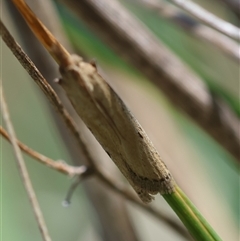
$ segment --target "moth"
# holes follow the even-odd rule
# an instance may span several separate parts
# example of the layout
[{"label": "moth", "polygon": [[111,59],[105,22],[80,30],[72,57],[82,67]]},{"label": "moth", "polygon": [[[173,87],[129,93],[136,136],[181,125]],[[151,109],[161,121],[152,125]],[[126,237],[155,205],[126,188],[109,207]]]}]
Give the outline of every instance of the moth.
[{"label": "moth", "polygon": [[23,0],[13,0],[15,4],[31,28],[38,38],[47,49],[59,65],[59,69],[62,77],[58,82],[63,88],[72,104],[78,114],[95,137],[129,182],[144,203],[148,203],[154,199],[152,195],[161,194],[170,194],[175,191],[175,182],[171,174],[146,134],[138,122],[133,116],[122,100],[101,76],[98,72],[95,65],[90,63],[84,62],[82,58],[76,55],[70,55],[65,49],[37,18]]},{"label": "moth", "polygon": [[173,193],[175,187],[175,183],[172,176],[143,129],[120,98],[115,92],[101,76],[98,72],[96,66],[92,64],[84,62],[81,57],[74,55],[70,55],[65,66],[60,66],[60,72],[62,76],[59,82],[64,89],[68,97],[76,111],[107,153],[127,179],[144,203],[148,203],[154,198],[151,196],[158,193],[163,194]]}]

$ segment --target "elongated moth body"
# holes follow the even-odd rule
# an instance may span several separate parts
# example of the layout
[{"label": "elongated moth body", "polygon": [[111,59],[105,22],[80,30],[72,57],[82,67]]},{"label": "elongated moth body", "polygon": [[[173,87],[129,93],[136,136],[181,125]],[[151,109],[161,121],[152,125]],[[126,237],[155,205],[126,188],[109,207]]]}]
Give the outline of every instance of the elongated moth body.
[{"label": "elongated moth body", "polygon": [[60,66],[60,71],[62,78],[59,82],[64,89],[67,95],[76,111],[96,138],[130,183],[137,193],[143,202],[148,203],[153,199],[152,195],[159,193],[162,194],[172,193],[175,187],[175,183],[169,171],[143,129],[135,118],[131,114],[123,102],[113,90],[99,74],[95,66],[85,62],[78,55],[70,55],[66,66]]},{"label": "elongated moth body", "polygon": [[76,111],[99,142],[135,190],[143,202],[148,203],[153,199],[152,195],[159,194],[169,194],[175,191],[175,182],[166,166],[144,131],[119,97],[98,73],[96,67],[92,64],[84,62],[81,57],[74,55],[70,55],[67,51],[46,28],[26,4],[23,0],[13,0],[13,1],[35,34],[59,65],[62,78],[59,82],[64,89],[67,95]]}]

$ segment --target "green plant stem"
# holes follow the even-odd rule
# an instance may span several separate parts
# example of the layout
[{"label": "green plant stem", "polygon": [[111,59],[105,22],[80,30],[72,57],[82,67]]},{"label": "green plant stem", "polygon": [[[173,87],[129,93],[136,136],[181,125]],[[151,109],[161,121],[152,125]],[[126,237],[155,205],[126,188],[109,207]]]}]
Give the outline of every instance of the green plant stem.
[{"label": "green plant stem", "polygon": [[208,223],[202,216],[197,209],[190,201],[180,188],[177,186],[175,192],[171,194],[167,194],[163,195],[164,198],[167,202],[172,208],[181,220],[192,236],[196,241],[222,241],[222,240],[216,233]]}]

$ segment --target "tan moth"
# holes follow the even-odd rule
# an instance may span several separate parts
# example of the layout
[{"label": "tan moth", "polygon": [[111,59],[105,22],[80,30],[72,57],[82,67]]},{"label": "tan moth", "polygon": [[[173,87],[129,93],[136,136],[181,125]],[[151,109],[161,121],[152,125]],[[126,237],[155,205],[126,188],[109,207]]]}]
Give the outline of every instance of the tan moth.
[{"label": "tan moth", "polygon": [[59,65],[62,77],[59,82],[64,89],[75,110],[123,174],[127,179],[139,196],[143,202],[148,203],[153,199],[152,195],[159,194],[169,194],[175,191],[175,182],[169,171],[143,129],[138,122],[132,115],[121,99],[99,74],[95,65],[83,61],[82,58],[76,55],[70,55],[60,44],[55,38],[37,18],[23,0],[13,0],[29,25],[38,38],[54,58]]},{"label": "tan moth", "polygon": [[60,71],[62,78],[60,82],[72,104],[76,111],[108,154],[131,184],[142,200],[144,202],[150,202],[152,198],[151,194],[156,194],[158,193],[165,194],[173,192],[175,183],[169,171],[144,131],[136,119],[132,115],[123,102],[108,84],[99,74],[95,66],[85,62],[78,55],[70,55],[67,66],[60,66]]}]

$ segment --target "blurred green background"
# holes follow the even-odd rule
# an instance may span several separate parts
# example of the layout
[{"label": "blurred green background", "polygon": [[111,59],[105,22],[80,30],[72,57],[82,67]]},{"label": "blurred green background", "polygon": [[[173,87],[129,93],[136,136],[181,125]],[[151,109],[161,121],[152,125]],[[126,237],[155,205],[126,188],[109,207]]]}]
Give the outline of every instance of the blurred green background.
[{"label": "blurred green background", "polygon": [[[121,60],[93,33],[68,10],[63,6],[57,5],[65,29],[75,47],[80,49],[88,58],[97,58],[97,63],[101,66],[108,76],[115,76],[117,83],[112,83],[117,91],[121,81],[126,85],[118,91],[126,93],[127,103],[145,128],[161,154],[169,157],[170,162],[166,161],[180,185],[189,196],[210,223],[224,240],[238,240],[239,216],[239,171],[233,159],[217,144],[185,116],[177,111],[154,86],[141,76],[139,72],[133,69]],[[70,162],[70,158],[56,128],[48,107],[45,98],[4,44],[1,41],[1,53],[0,74],[3,81],[4,93],[8,103],[12,120],[18,137],[21,141],[34,149],[55,160],[61,159]],[[140,19],[170,48],[202,77],[208,84],[210,89],[227,100],[235,111],[239,115],[239,64],[229,59],[207,44],[202,43],[184,33],[177,27],[141,6],[127,1],[121,2]],[[73,197],[71,206],[65,209],[61,204],[73,180],[44,166],[24,155],[31,178],[48,227],[53,240],[63,241],[88,240],[101,240],[95,214],[83,190],[80,186]],[[16,240],[25,241],[32,240],[36,241],[41,240],[40,234],[17,168],[11,146],[1,138],[1,240],[8,241]],[[141,240],[183,240],[175,234],[163,224],[130,205],[129,207],[135,227]],[[215,8],[214,0],[211,6],[206,0],[200,3],[222,17],[234,21],[233,15],[223,7]],[[158,197],[154,205],[176,218],[168,206]],[[138,113],[136,104],[139,98],[147,98],[142,101],[150,101],[151,106],[146,106],[146,111],[141,105],[142,113]],[[3,10],[3,20],[13,35],[17,36],[12,22]],[[147,124],[154,125],[155,129],[151,129]],[[162,111],[159,118],[158,109]]]}]

